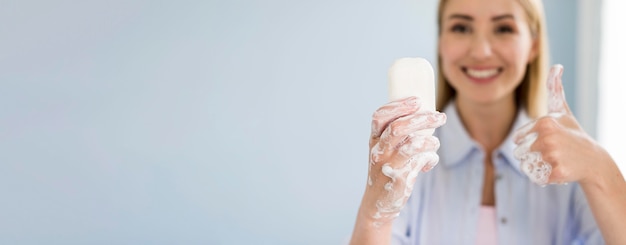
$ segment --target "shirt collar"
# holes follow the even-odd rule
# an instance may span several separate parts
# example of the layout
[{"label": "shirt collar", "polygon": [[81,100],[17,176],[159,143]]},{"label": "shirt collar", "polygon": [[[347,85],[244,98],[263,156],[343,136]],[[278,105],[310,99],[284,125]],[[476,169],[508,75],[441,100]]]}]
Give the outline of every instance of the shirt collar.
[{"label": "shirt collar", "polygon": [[[445,159],[442,163],[447,167],[451,167],[467,161],[463,161],[468,155],[474,151],[481,151],[479,144],[470,137],[461,121],[453,100],[445,107],[444,112],[447,117],[447,123],[437,130],[437,136],[441,139],[442,145],[440,152]],[[501,154],[510,165],[520,173],[523,174],[518,160],[514,156],[514,150],[517,146],[513,141],[513,132],[518,128],[528,123],[530,119],[524,109],[519,109],[514,123],[512,129],[500,147],[496,151],[496,155]]]},{"label": "shirt collar", "polygon": [[520,162],[514,156],[514,151],[517,146],[514,142],[513,137],[515,130],[516,130],[531,121],[531,119],[528,115],[524,109],[519,109],[517,115],[511,131],[502,144],[498,149],[497,152],[502,155],[511,166],[521,174],[524,175],[523,171],[522,171]]}]

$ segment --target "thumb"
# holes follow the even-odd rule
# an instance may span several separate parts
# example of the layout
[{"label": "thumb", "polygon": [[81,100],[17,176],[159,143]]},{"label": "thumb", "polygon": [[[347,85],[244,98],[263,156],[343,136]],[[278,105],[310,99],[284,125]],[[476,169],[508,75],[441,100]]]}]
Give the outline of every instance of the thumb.
[{"label": "thumb", "polygon": [[565,95],[562,83],[563,65],[557,64],[552,66],[549,72],[548,77],[547,83],[548,97],[548,111],[549,115],[560,116],[566,114],[571,114],[569,107],[565,98]]}]

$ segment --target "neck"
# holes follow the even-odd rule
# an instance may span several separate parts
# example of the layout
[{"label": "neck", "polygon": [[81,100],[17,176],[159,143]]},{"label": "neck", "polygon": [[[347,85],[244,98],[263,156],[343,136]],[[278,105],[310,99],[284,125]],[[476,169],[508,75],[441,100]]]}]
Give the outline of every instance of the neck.
[{"label": "neck", "polygon": [[487,104],[483,103],[477,103],[457,97],[455,102],[458,113],[463,124],[471,137],[481,145],[486,154],[491,154],[505,140],[509,133],[517,113],[517,107],[513,96],[509,96],[501,101],[493,102]]}]

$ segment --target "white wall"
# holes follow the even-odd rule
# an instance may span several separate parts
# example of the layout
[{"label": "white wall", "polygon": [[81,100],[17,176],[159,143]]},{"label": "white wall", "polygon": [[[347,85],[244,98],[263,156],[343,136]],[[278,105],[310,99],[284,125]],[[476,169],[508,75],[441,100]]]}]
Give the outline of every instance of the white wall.
[{"label": "white wall", "polygon": [[600,142],[608,151],[621,169],[622,174],[626,175],[626,153],[623,147],[623,142],[626,137],[626,130],[624,127],[626,120],[623,115],[625,102],[624,93],[626,90],[624,83],[626,76],[623,69],[623,60],[626,55],[626,48],[624,45],[626,38],[623,33],[622,23],[626,22],[626,18],[622,11],[626,5],[625,1],[613,0],[604,0],[604,4],[602,7],[602,26],[604,31],[602,37],[601,45],[602,49],[601,55],[600,80],[599,115],[598,130]]},{"label": "white wall", "polygon": [[[0,8],[0,205],[0,244],[339,244],[350,234],[366,176],[367,148],[371,112],[386,101],[386,72],[393,59],[405,56],[422,56],[435,61],[435,1],[328,1],[251,0],[247,1],[50,1],[22,0],[3,2]],[[573,59],[575,28],[568,20],[575,18],[576,5],[564,0],[547,2],[554,62],[564,63],[566,83],[576,82]],[[566,85],[569,100],[574,92]]]}]

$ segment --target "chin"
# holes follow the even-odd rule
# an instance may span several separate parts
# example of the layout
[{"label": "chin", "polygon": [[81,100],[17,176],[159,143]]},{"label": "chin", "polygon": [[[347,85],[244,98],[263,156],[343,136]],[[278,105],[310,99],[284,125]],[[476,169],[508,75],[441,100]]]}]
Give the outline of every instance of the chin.
[{"label": "chin", "polygon": [[465,100],[459,101],[461,102],[465,101],[466,102],[470,102],[474,104],[486,105],[490,105],[496,103],[502,103],[506,97],[507,96],[501,95],[497,95],[493,93],[480,93],[471,96],[467,96],[466,95]]}]

